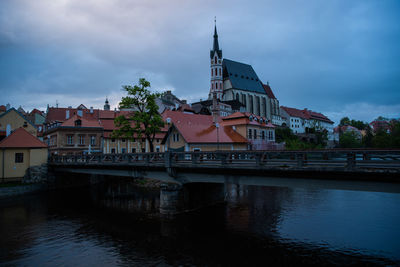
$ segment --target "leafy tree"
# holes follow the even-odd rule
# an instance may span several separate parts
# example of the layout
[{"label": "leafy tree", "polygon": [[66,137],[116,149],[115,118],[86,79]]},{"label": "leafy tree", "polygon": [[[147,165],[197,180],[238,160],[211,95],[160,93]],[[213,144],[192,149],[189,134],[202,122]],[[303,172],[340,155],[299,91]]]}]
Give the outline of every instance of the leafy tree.
[{"label": "leafy tree", "polygon": [[113,137],[123,137],[128,139],[141,138],[143,135],[149,143],[151,152],[154,152],[154,147],[153,142],[156,134],[164,125],[163,119],[158,112],[158,107],[155,101],[160,95],[159,93],[151,93],[149,89],[151,83],[140,77],[138,85],[131,86],[126,84],[123,88],[129,95],[123,98],[119,104],[119,108],[127,108],[135,110],[127,116],[122,115],[115,118],[114,122],[118,129],[113,131]]},{"label": "leafy tree", "polygon": [[350,125],[350,123],[351,123],[349,118],[347,117],[343,117],[340,121],[339,125],[342,126],[346,125]]},{"label": "leafy tree", "polygon": [[391,144],[393,148],[400,148],[400,122],[393,122],[391,129],[391,134],[390,132],[391,138]]},{"label": "leafy tree", "polygon": [[292,140],[296,140],[298,139],[296,135],[294,134],[293,133],[291,129],[286,127],[282,127],[284,128],[276,128],[275,131],[275,135],[276,141],[277,143],[281,143],[285,141]]},{"label": "leafy tree", "polygon": [[374,138],[371,127],[368,124],[365,129],[366,131],[366,133],[364,137],[363,135],[362,142],[363,146],[367,148],[369,148],[373,147],[373,138]]},{"label": "leafy tree", "polygon": [[391,146],[391,135],[385,131],[383,130],[379,130],[375,135],[373,138],[372,143],[373,141],[373,146],[376,148],[390,148]]},{"label": "leafy tree", "polygon": [[354,132],[351,131],[342,133],[339,139],[339,143],[340,147],[345,148],[357,148],[361,147],[361,143],[357,136]]}]

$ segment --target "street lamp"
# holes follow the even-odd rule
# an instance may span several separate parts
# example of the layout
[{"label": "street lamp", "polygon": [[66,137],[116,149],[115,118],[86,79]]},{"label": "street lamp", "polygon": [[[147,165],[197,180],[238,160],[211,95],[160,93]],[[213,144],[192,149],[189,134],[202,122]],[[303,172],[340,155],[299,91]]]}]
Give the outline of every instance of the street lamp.
[{"label": "street lamp", "polygon": [[219,122],[215,123],[215,125],[217,132],[217,151],[219,151],[219,123],[217,123]]}]

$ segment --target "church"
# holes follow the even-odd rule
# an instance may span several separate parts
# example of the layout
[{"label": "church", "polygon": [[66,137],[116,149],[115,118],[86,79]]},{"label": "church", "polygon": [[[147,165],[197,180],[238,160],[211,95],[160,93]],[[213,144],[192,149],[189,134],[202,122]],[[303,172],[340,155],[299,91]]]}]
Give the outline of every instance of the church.
[{"label": "church", "polygon": [[211,75],[210,84],[210,92],[208,98],[210,101],[215,94],[219,102],[226,103],[240,102],[243,110],[266,118],[275,125],[282,125],[283,120],[280,115],[279,101],[274,95],[268,81],[265,85],[257,75],[252,66],[247,64],[223,58],[222,49],[219,48],[217,29],[215,24],[213,40],[213,48],[210,52],[210,71]]}]

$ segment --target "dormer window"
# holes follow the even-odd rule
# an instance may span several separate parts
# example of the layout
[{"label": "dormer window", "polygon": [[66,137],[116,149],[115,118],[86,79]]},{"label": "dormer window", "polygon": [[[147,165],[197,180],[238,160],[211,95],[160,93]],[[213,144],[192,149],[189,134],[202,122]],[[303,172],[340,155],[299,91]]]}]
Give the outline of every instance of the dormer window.
[{"label": "dormer window", "polygon": [[79,120],[75,120],[75,126],[77,127],[81,127],[82,123],[82,121],[78,119]]},{"label": "dormer window", "polygon": [[27,121],[24,121],[23,126],[25,128],[28,126]]},{"label": "dormer window", "polygon": [[83,115],[83,111],[82,110],[78,110],[77,112],[78,116],[82,117]]}]

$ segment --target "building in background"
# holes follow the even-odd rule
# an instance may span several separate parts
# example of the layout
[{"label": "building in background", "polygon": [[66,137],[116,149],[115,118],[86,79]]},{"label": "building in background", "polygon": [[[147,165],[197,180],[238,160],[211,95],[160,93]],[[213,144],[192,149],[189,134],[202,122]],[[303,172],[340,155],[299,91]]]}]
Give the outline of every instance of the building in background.
[{"label": "building in background", "polygon": [[38,166],[47,162],[48,154],[47,145],[35,137],[24,128],[18,128],[7,137],[0,142],[0,173],[2,182],[21,180],[29,167]]},{"label": "building in background", "polygon": [[22,127],[28,132],[32,135],[36,137],[37,135],[37,127],[31,122],[22,114],[14,108],[9,108],[9,109],[1,114],[0,115],[0,140],[1,140],[8,136],[15,130]]}]

